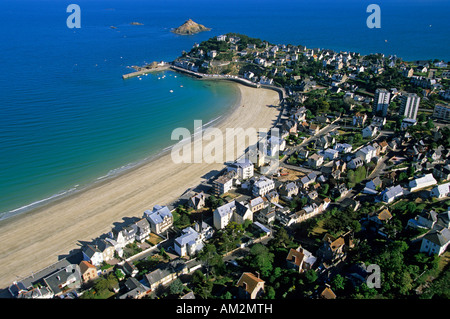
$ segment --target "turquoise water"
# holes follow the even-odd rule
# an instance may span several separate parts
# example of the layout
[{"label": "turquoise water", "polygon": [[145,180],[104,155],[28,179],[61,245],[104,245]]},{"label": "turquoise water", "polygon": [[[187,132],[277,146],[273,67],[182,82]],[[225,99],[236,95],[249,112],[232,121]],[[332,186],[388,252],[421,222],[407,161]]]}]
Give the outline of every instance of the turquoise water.
[{"label": "turquoise water", "polygon": [[[368,29],[365,24],[368,1],[351,0],[335,1],[246,0],[240,1],[172,0],[156,1],[84,0],[75,2],[81,6],[81,29],[67,29],[67,3],[55,0],[1,0],[0,5],[0,65],[2,73],[0,80],[0,212],[24,212],[30,205],[82,187],[106,176],[111,176],[157,154],[172,143],[170,133],[176,126],[192,129],[193,119],[202,119],[205,124],[223,115],[236,100],[235,88],[229,84],[200,81],[168,71],[123,81],[120,75],[130,72],[129,66],[160,60],[171,61],[193,45],[218,34],[236,32],[278,43],[289,43],[330,49],[355,51],[364,54],[378,52],[397,55],[407,60],[436,58],[450,60],[449,39],[449,2],[443,0],[379,1],[382,11],[382,28],[377,30]],[[190,36],[179,36],[170,32],[171,28],[179,26],[188,18],[212,28],[212,31]],[[143,26],[131,26],[132,21],[142,22]]]}]

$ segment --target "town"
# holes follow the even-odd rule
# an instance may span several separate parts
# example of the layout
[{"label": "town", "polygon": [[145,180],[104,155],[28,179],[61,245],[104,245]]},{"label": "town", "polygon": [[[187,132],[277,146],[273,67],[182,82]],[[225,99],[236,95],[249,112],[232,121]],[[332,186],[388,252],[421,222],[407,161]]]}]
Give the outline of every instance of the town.
[{"label": "town", "polygon": [[[116,227],[58,263],[11,284],[7,290],[13,298],[154,299],[361,299],[395,298],[414,299],[448,298],[450,253],[446,251],[450,241],[450,98],[450,68],[445,61],[403,61],[400,57],[380,54],[361,55],[354,52],[338,52],[301,46],[274,44],[240,34],[230,33],[217,36],[194,46],[170,64],[174,70],[206,79],[224,78],[255,87],[274,88],[280,92],[280,117],[277,123],[280,136],[263,136],[263,150],[251,155],[257,160],[228,162],[224,170],[193,189],[189,189],[174,203],[160,203]],[[380,270],[379,287],[371,285],[369,265],[378,265]]]}]

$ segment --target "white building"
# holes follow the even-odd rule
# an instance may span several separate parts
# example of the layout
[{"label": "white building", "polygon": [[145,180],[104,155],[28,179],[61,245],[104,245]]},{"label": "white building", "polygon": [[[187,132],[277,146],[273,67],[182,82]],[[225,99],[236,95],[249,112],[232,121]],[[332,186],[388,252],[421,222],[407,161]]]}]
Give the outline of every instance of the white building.
[{"label": "white building", "polygon": [[245,159],[241,161],[239,160],[232,164],[228,165],[227,169],[228,171],[232,171],[232,170],[236,171],[239,178],[244,180],[253,177],[254,173],[254,165],[249,159]]},{"label": "white building", "polygon": [[382,116],[386,116],[390,101],[390,93],[388,90],[384,89],[377,89],[375,93],[374,100],[373,109],[373,113],[381,112]]},{"label": "white building", "polygon": [[417,94],[413,93],[407,93],[402,96],[402,100],[399,113],[407,118],[412,119],[416,119],[420,103],[420,98]]},{"label": "white building", "polygon": [[436,254],[440,255],[445,252],[450,242],[450,231],[448,228],[444,228],[441,230],[433,230],[428,233],[423,237],[422,242],[420,249],[420,252],[424,252],[430,254]]},{"label": "white building", "polygon": [[350,153],[352,150],[352,145],[345,143],[337,143],[334,147],[334,149],[338,150],[338,152],[345,153]]},{"label": "white building", "polygon": [[379,129],[375,126],[370,125],[366,127],[362,130],[362,137],[364,138],[373,137],[377,134],[378,130]]},{"label": "white building", "polygon": [[372,158],[376,156],[376,149],[370,145],[368,145],[364,147],[357,151],[355,155],[360,158],[367,163],[369,163],[372,159]]},{"label": "white building", "polygon": [[164,232],[173,225],[173,216],[170,211],[168,207],[166,206],[155,205],[152,211],[148,210],[144,212],[144,216],[150,224],[151,231],[156,234],[160,234]]},{"label": "white building", "polygon": [[203,248],[203,242],[200,234],[191,227],[188,227],[182,230],[183,234],[174,240],[174,248],[177,254],[181,256],[192,256]]},{"label": "white building", "polygon": [[404,195],[404,192],[402,187],[400,186],[402,185],[397,185],[397,186],[389,188],[386,189],[382,194],[382,200],[387,203],[391,203],[392,202],[396,199]]},{"label": "white building", "polygon": [[275,182],[272,180],[264,176],[262,176],[259,180],[255,182],[252,188],[252,192],[255,197],[259,196],[263,196],[270,192],[271,190],[275,189]]},{"label": "white building", "polygon": [[437,182],[434,178],[432,174],[431,173],[422,177],[414,179],[409,183],[409,187],[411,192],[437,184]]},{"label": "white building", "polygon": [[230,202],[219,207],[214,211],[213,216],[213,224],[216,229],[222,229],[226,227],[231,220],[239,224],[243,224],[244,221],[248,219],[253,221],[253,214],[250,208],[246,205],[240,202],[234,200]]},{"label": "white building", "polygon": [[329,148],[324,151],[323,154],[324,159],[327,159],[332,160],[337,159],[339,155],[339,151],[338,150]]},{"label": "white building", "polygon": [[430,193],[430,197],[435,198],[442,198],[450,195],[450,182],[444,184],[438,185],[433,188]]}]

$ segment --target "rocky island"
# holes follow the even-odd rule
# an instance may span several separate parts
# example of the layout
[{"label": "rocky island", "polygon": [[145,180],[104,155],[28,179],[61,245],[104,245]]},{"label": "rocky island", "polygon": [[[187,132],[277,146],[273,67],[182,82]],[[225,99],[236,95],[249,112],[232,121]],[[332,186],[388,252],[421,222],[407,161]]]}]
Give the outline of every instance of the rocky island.
[{"label": "rocky island", "polygon": [[182,35],[190,35],[205,31],[210,31],[211,29],[206,27],[203,25],[197,23],[190,19],[189,19],[182,25],[177,28],[173,29],[172,28],[172,32]]}]

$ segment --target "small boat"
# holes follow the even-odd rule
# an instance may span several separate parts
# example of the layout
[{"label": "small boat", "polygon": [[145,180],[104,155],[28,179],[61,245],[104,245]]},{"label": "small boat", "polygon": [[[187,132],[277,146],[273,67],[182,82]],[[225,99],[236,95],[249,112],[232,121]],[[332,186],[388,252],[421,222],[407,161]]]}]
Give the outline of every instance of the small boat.
[{"label": "small boat", "polygon": [[180,85],[180,87],[183,87],[183,85]]},{"label": "small boat", "polygon": [[170,90],[170,93],[173,93],[173,90]]}]

